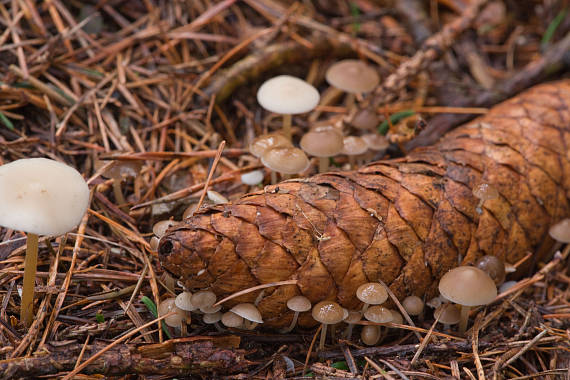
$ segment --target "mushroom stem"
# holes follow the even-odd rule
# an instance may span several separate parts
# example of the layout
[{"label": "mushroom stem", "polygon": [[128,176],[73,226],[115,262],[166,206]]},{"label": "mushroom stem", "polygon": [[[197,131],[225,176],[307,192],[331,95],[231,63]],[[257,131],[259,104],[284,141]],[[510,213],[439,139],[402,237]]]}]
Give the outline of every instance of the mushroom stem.
[{"label": "mushroom stem", "polygon": [[[321,97],[320,106],[326,106],[333,103],[342,95],[343,91],[333,86],[331,86],[324,91]],[[308,119],[310,122],[314,122],[318,119],[321,114],[321,110],[315,109],[310,115]]]},{"label": "mushroom stem", "polygon": [[290,325],[285,329],[280,332],[284,333],[288,333],[291,331],[292,331],[296,324],[298,319],[299,312],[295,312],[294,315],[293,319]]},{"label": "mushroom stem", "polygon": [[361,313],[363,316],[364,314],[368,309],[370,305],[371,304],[365,303],[364,304],[362,308]]},{"label": "mushroom stem", "polygon": [[328,325],[323,323],[322,326],[320,340],[319,347],[319,351],[322,351],[324,348],[325,341],[326,337],[327,327]]},{"label": "mushroom stem", "polygon": [[24,273],[22,295],[22,301],[20,314],[20,318],[23,324],[27,327],[31,325],[33,318],[33,307],[34,291],[36,270],[37,266],[38,246],[38,241],[39,239],[37,234],[29,233],[27,235],[27,244],[24,265]]},{"label": "mushroom stem", "polygon": [[291,124],[292,126],[292,115],[290,114],[284,114],[283,117],[283,133],[288,140],[291,141],[292,139]]},{"label": "mushroom stem", "polygon": [[469,315],[471,308],[470,306],[466,306],[462,305],[461,308],[461,315],[459,325],[459,331],[460,335],[465,333],[468,321]]},{"label": "mushroom stem", "polygon": [[356,156],[352,155],[349,155],[348,157],[349,163],[351,170],[355,168],[356,166]]},{"label": "mushroom stem", "polygon": [[328,171],[329,167],[329,157],[319,157],[319,173],[323,173]]},{"label": "mushroom stem", "polygon": [[124,197],[122,192],[121,181],[120,179],[113,179],[112,185],[115,199],[119,208],[125,208],[126,201]]},{"label": "mushroom stem", "polygon": [[345,104],[346,106],[348,111],[350,112],[350,111],[354,106],[356,97],[354,93],[348,93],[345,99]]},{"label": "mushroom stem", "polygon": [[271,184],[273,185],[277,183],[277,176],[276,172],[272,170],[271,173]]},{"label": "mushroom stem", "polygon": [[347,340],[351,340],[353,330],[354,326],[354,324],[353,323],[349,323],[345,331],[345,337]]}]

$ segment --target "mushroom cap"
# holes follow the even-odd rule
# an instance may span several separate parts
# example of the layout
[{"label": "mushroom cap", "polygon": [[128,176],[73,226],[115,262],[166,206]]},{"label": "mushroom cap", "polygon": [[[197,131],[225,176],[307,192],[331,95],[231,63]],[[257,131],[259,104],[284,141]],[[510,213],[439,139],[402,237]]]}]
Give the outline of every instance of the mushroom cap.
[{"label": "mushroom cap", "polygon": [[206,290],[202,290],[195,293],[191,296],[191,302],[196,308],[200,308],[212,306],[215,302],[216,300],[216,295],[211,291]]},{"label": "mushroom cap", "polygon": [[424,303],[422,299],[420,297],[416,296],[408,296],[403,300],[402,305],[408,314],[411,315],[415,316],[421,314],[424,308]]},{"label": "mushroom cap", "polygon": [[249,148],[250,153],[256,157],[261,158],[266,152],[272,148],[281,147],[293,147],[293,146],[289,139],[283,135],[279,133],[271,133],[262,135],[256,138],[250,143]]},{"label": "mushroom cap", "polygon": [[158,248],[160,240],[160,239],[155,236],[152,236],[149,243],[151,250],[156,252]]},{"label": "mushroom cap", "polygon": [[335,324],[341,322],[344,318],[344,310],[338,303],[331,301],[322,301],[316,304],[315,304],[312,310],[312,317],[320,323],[325,324]]},{"label": "mushroom cap", "polygon": [[370,283],[366,283],[358,287],[356,294],[357,298],[363,302],[369,304],[374,305],[378,305],[383,303],[387,300],[388,296],[387,292],[381,284],[376,282],[372,282]]},{"label": "mushroom cap", "polygon": [[177,307],[175,303],[175,298],[168,298],[159,303],[157,310],[160,317],[170,312],[175,311],[176,313],[165,318],[164,321],[168,326],[173,327],[179,327],[184,319],[187,317],[185,311]]},{"label": "mushroom cap", "polygon": [[561,221],[550,227],[549,231],[549,235],[554,239],[559,242],[564,243],[570,243],[570,219],[567,218]]},{"label": "mushroom cap", "polygon": [[506,276],[506,272],[505,265],[502,260],[495,256],[491,255],[486,255],[477,260],[475,264],[476,267],[482,270],[488,274],[493,280],[497,286],[501,284],[505,281]]},{"label": "mushroom cap", "polygon": [[499,292],[502,293],[506,292],[508,290],[517,284],[517,281],[514,281],[510,280],[512,281],[507,281],[502,284],[501,285],[499,288]]},{"label": "mushroom cap", "polygon": [[455,303],[466,306],[477,306],[487,304],[493,301],[497,295],[497,289],[495,283],[487,273],[478,268],[470,266],[461,266],[453,269],[444,274],[439,283],[439,291],[445,298]]},{"label": "mushroom cap", "polygon": [[310,111],[316,107],[320,99],[319,91],[311,85],[302,79],[287,75],[280,75],[264,82],[260,87],[257,93],[257,99],[259,104],[265,109],[272,112],[280,114],[298,114]]},{"label": "mushroom cap", "polygon": [[376,127],[379,123],[379,119],[375,112],[373,112],[366,108],[358,111],[350,122],[352,126],[358,129],[372,129]]},{"label": "mushroom cap", "polygon": [[389,147],[390,143],[386,137],[377,133],[372,133],[368,134],[365,134],[360,137],[367,143],[368,149],[375,151],[381,151],[385,150]]},{"label": "mushroom cap", "polygon": [[392,319],[391,323],[400,324],[404,324],[404,320],[402,314],[399,312],[395,310],[390,310],[392,314],[393,319]]},{"label": "mushroom cap", "polygon": [[242,303],[233,307],[230,311],[236,314],[249,321],[257,323],[263,323],[262,317],[259,311],[255,305],[251,303]]},{"label": "mushroom cap", "polygon": [[213,324],[219,322],[222,318],[222,313],[218,311],[219,312],[211,313],[207,313],[203,315],[203,322],[207,324]]},{"label": "mushroom cap", "polygon": [[243,325],[244,319],[244,318],[230,311],[228,311],[222,315],[221,320],[222,324],[227,327],[232,328],[239,328]]},{"label": "mushroom cap", "polygon": [[351,93],[366,93],[372,91],[378,84],[380,80],[378,73],[370,66],[363,61],[352,59],[345,59],[334,64],[326,71],[326,79],[329,84],[346,92]]},{"label": "mushroom cap", "polygon": [[308,159],[304,152],[300,149],[291,147],[292,148],[275,148],[268,151],[264,154],[261,160],[264,165],[272,170],[286,174],[295,174],[304,171],[310,164]]},{"label": "mushroom cap", "polygon": [[[138,161],[115,161],[112,165],[107,168],[102,174],[103,177],[117,180],[121,180],[130,177],[136,177],[140,171],[142,167],[142,162]],[[103,165],[109,161],[102,161]]]},{"label": "mushroom cap", "polygon": [[179,223],[173,220],[162,220],[155,223],[152,228],[153,233],[156,237],[160,238],[165,234],[167,229],[172,226],[177,224]]},{"label": "mushroom cap", "polygon": [[206,306],[199,308],[200,311],[206,314],[210,314],[215,313],[221,310],[222,309],[222,305],[218,305],[216,306],[210,305],[212,306]]},{"label": "mushroom cap", "polygon": [[343,148],[343,136],[335,127],[318,127],[304,134],[300,141],[300,146],[304,151],[310,155],[318,157],[332,157],[341,152]]},{"label": "mushroom cap", "polygon": [[497,189],[493,186],[487,183],[482,183],[476,186],[475,186],[473,190],[472,191],[474,196],[483,201],[497,198],[499,197],[499,193]]},{"label": "mushroom cap", "polygon": [[358,136],[346,136],[343,140],[343,146],[342,153],[348,155],[357,155],[365,153],[368,149],[368,145],[364,139]]},{"label": "mushroom cap", "polygon": [[379,326],[373,325],[367,325],[362,328],[361,335],[361,339],[364,344],[371,346],[377,344],[380,339],[381,335],[381,331]]},{"label": "mushroom cap", "polygon": [[263,170],[255,170],[250,172],[244,173],[241,175],[241,179],[242,183],[243,183],[250,186],[254,186],[260,184],[263,180],[265,175],[264,174]]},{"label": "mushroom cap", "polygon": [[453,304],[441,304],[434,312],[434,317],[439,318],[439,322],[445,324],[450,325],[458,324],[461,318],[460,308]]},{"label": "mushroom cap", "polygon": [[79,172],[70,166],[53,160],[42,158],[20,159],[0,166],[0,225],[12,229],[40,235],[61,235],[73,229],[81,220],[87,209],[89,201],[89,190],[85,181]]},{"label": "mushroom cap", "polygon": [[188,292],[183,292],[179,294],[178,294],[175,299],[175,305],[179,308],[186,311],[191,311],[196,310],[196,306],[193,305],[191,301],[192,295],[192,293]]},{"label": "mushroom cap", "polygon": [[380,306],[376,305],[368,308],[364,314],[364,317],[368,320],[372,322],[379,323],[385,323],[393,321],[393,315],[390,309]]},{"label": "mushroom cap", "polygon": [[307,297],[299,295],[300,296],[295,296],[291,298],[287,301],[287,307],[291,310],[297,312],[305,312],[311,309],[311,305],[312,306],[310,301]]},{"label": "mushroom cap", "polygon": [[360,321],[362,317],[361,313],[358,311],[350,311],[349,310],[348,315],[344,320],[345,323],[350,324],[354,324]]}]

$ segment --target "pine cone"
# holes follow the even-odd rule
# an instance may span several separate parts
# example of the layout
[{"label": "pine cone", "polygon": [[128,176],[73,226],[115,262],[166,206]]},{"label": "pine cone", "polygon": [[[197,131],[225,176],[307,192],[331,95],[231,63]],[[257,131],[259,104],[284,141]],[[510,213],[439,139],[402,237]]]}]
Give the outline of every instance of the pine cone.
[{"label": "pine cone", "polygon": [[[408,295],[436,296],[439,277],[458,264],[471,264],[483,255],[494,255],[510,263],[516,262],[529,252],[543,255],[553,244],[547,233],[549,226],[569,215],[570,179],[570,80],[538,86],[493,108],[485,115],[448,133],[436,145],[414,150],[405,158],[374,162],[355,171],[321,174],[310,178],[290,180],[243,197],[236,202],[204,210],[168,232],[160,241],[159,256],[164,268],[192,289],[209,288],[221,297],[261,284],[290,279],[298,279],[298,284],[267,288],[258,306],[268,327],[287,326],[293,315],[286,309],[286,300],[301,293],[314,303],[326,299],[335,300],[349,310],[361,307],[354,291],[362,284],[379,279],[385,282],[400,299]],[[498,198],[488,200],[480,207],[471,189],[485,182],[498,190]],[[260,292],[252,292],[228,303],[253,302]],[[309,312],[300,318],[300,324],[306,326],[314,324]]]}]

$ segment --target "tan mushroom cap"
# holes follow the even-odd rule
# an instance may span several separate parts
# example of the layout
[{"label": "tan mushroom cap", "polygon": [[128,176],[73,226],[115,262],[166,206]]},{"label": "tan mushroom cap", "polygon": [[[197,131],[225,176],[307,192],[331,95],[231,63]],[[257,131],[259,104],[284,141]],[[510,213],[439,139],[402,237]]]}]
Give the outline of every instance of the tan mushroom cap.
[{"label": "tan mushroom cap", "polygon": [[33,234],[54,236],[63,234],[73,229],[81,220],[87,209],[89,201],[89,189],[81,174],[75,169],[65,164],[50,159],[40,158],[30,158],[17,160],[0,166],[0,226]]},{"label": "tan mushroom cap", "polygon": [[376,282],[372,282],[370,283],[366,283],[358,287],[356,294],[357,298],[363,302],[369,304],[374,305],[378,305],[383,303],[387,300],[388,296],[387,292],[381,284]]},{"label": "tan mushroom cap", "polygon": [[404,320],[402,314],[399,312],[395,310],[390,310],[392,314],[393,319],[392,319],[391,323],[400,324],[404,324]]},{"label": "tan mushroom cap", "polygon": [[207,324],[213,324],[219,322],[222,318],[222,313],[218,311],[219,312],[211,313],[207,313],[203,315],[203,322]]},{"label": "tan mushroom cap", "polygon": [[167,325],[171,327],[179,327],[183,321],[187,318],[185,311],[177,307],[175,303],[175,298],[168,298],[159,303],[157,310],[160,317],[171,312],[175,310],[175,313],[165,318],[164,320]]},{"label": "tan mushroom cap", "polygon": [[318,127],[304,134],[300,141],[300,146],[307,154],[317,157],[331,157],[340,153],[343,148],[343,136],[335,127]]},{"label": "tan mushroom cap", "polygon": [[250,143],[249,148],[250,153],[256,157],[261,158],[269,149],[278,147],[282,147],[284,148],[293,146],[289,139],[283,135],[279,133],[272,133],[268,134],[262,135],[256,138]]},{"label": "tan mushroom cap", "polygon": [[160,238],[165,234],[167,229],[172,226],[177,224],[179,223],[173,220],[162,220],[155,223],[152,228],[153,233],[156,237]]},{"label": "tan mushroom cap", "polygon": [[221,310],[222,309],[222,305],[215,305],[217,306],[212,305],[210,306],[205,306],[200,308],[200,311],[206,314],[210,314],[215,313]]},{"label": "tan mushroom cap", "polygon": [[191,303],[197,308],[202,308],[212,306],[216,301],[216,295],[211,291],[206,290],[202,290],[195,293],[191,296]]},{"label": "tan mushroom cap", "polygon": [[487,183],[482,183],[474,187],[473,191],[472,191],[474,196],[483,201],[493,199],[495,199],[499,197],[499,193],[497,189],[493,186]]},{"label": "tan mushroom cap", "polygon": [[368,145],[364,139],[358,136],[346,136],[343,140],[343,146],[342,153],[348,155],[357,155],[365,153],[368,149]]},{"label": "tan mushroom cap", "polygon": [[494,300],[497,295],[497,288],[494,282],[488,274],[478,268],[470,266],[461,266],[448,271],[441,279],[439,283],[439,291],[445,298],[455,303],[466,306],[476,306],[488,304]]},{"label": "tan mushroom cap", "polygon": [[372,133],[368,134],[365,134],[360,137],[367,143],[368,149],[375,151],[380,151],[385,150],[389,147],[390,143],[386,137],[377,133]]},{"label": "tan mushroom cap", "polygon": [[291,310],[297,312],[305,312],[311,309],[311,305],[312,306],[310,301],[307,297],[298,295],[300,296],[295,296],[291,298],[287,301],[287,307]]},{"label": "tan mushroom cap", "polygon": [[559,222],[552,226],[549,230],[549,235],[554,239],[559,242],[564,243],[570,243],[570,219],[567,218]]},{"label": "tan mushroom cap", "polygon": [[[107,178],[120,180],[124,179],[128,177],[136,177],[140,171],[143,165],[141,161],[115,161],[112,165],[107,168],[102,174],[102,176]],[[101,161],[102,164],[105,164],[109,161]]]},{"label": "tan mushroom cap", "polygon": [[414,316],[421,314],[424,308],[424,303],[422,299],[417,296],[408,296],[403,300],[402,305],[408,314]]},{"label": "tan mushroom cap", "polygon": [[358,311],[350,311],[349,310],[348,315],[344,320],[345,323],[350,324],[354,324],[360,321],[362,317],[361,313]]},{"label": "tan mushroom cap", "polygon": [[176,306],[181,309],[187,311],[192,311],[196,310],[196,306],[193,305],[191,301],[192,295],[192,293],[188,292],[182,292],[176,296],[175,301]]},{"label": "tan mushroom cap", "polygon": [[326,79],[329,84],[346,92],[351,93],[366,93],[372,91],[378,84],[380,80],[378,73],[371,66],[360,60],[346,59],[333,64],[326,72]]},{"label": "tan mushroom cap", "polygon": [[228,311],[222,315],[221,320],[222,324],[227,327],[232,328],[238,328],[242,327],[244,320],[244,318],[230,311]]},{"label": "tan mushroom cap", "polygon": [[312,312],[312,317],[320,323],[327,324],[335,324],[341,322],[344,318],[344,310],[338,303],[331,301],[322,301],[313,306]]},{"label": "tan mushroom cap", "polygon": [[272,112],[280,114],[298,114],[308,112],[316,107],[320,99],[319,91],[311,85],[302,79],[286,75],[281,75],[270,79],[262,84],[257,93],[257,99],[259,104],[265,109]]},{"label": "tan mushroom cap", "polygon": [[310,164],[306,154],[301,149],[295,148],[275,148],[268,151],[263,155],[261,160],[264,165],[274,171],[286,174],[295,174],[304,171]]},{"label": "tan mushroom cap", "polygon": [[263,323],[262,317],[259,311],[255,305],[251,303],[242,303],[233,307],[230,311],[236,314],[249,321],[257,323]]},{"label": "tan mushroom cap", "polygon": [[379,119],[375,112],[371,111],[366,108],[358,111],[350,122],[352,126],[358,129],[367,129],[369,130],[375,128],[379,123]]},{"label": "tan mushroom cap", "polygon": [[502,260],[495,256],[491,255],[485,255],[477,260],[475,264],[476,267],[482,270],[490,276],[493,280],[497,286],[501,284],[505,281],[506,276],[506,272],[505,265]]},{"label": "tan mushroom cap", "polygon": [[458,306],[453,304],[441,304],[434,312],[434,316],[436,319],[439,318],[439,322],[445,324],[449,325],[453,325],[459,323],[461,316],[460,310]]},{"label": "tan mushroom cap", "polygon": [[368,320],[372,322],[379,323],[385,323],[393,321],[393,315],[390,309],[380,306],[376,305],[368,308],[364,314],[364,317]]},{"label": "tan mushroom cap", "polygon": [[361,339],[364,344],[371,346],[377,344],[381,336],[381,331],[379,326],[373,325],[367,325],[362,328],[361,335]]}]

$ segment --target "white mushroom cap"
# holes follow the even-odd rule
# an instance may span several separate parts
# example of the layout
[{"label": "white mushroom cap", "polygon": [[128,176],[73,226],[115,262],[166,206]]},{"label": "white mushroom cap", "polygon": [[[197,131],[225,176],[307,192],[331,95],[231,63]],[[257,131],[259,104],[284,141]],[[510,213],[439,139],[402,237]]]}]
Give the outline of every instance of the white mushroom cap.
[{"label": "white mushroom cap", "polygon": [[243,318],[250,321],[257,323],[263,323],[262,317],[259,311],[255,305],[251,303],[242,303],[233,307],[230,311]]},{"label": "white mushroom cap", "polygon": [[260,105],[266,110],[280,114],[298,114],[310,111],[316,107],[320,99],[319,93],[313,86],[301,79],[286,75],[281,75],[268,80],[262,84],[257,93],[257,99]]},{"label": "white mushroom cap", "polygon": [[495,283],[487,273],[478,268],[470,266],[460,266],[449,271],[442,277],[439,283],[439,291],[445,298],[455,303],[466,306],[476,306],[488,304],[494,300],[497,295],[497,289]]},{"label": "white mushroom cap", "polygon": [[42,158],[32,158],[19,160],[0,166],[0,226],[39,235],[61,235],[73,229],[81,220],[87,209],[89,201],[89,190],[85,181],[79,172],[71,167],[53,160]]},{"label": "white mushroom cap", "polygon": [[188,292],[183,292],[179,294],[178,294],[175,299],[175,305],[179,308],[186,311],[192,311],[196,310],[196,306],[193,305],[191,301],[192,293]]},{"label": "white mushroom cap", "polygon": [[244,173],[241,176],[241,180],[244,184],[252,186],[262,183],[262,182],[264,178],[264,172],[261,170],[255,170],[250,172]]}]

